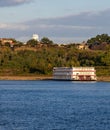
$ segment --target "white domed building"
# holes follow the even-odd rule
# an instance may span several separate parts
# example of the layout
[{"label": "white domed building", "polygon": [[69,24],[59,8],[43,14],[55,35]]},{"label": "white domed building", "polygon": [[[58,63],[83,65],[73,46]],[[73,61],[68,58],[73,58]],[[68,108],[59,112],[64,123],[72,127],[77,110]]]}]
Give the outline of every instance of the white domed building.
[{"label": "white domed building", "polygon": [[39,36],[37,34],[33,34],[32,39],[33,39],[37,41],[39,41]]}]

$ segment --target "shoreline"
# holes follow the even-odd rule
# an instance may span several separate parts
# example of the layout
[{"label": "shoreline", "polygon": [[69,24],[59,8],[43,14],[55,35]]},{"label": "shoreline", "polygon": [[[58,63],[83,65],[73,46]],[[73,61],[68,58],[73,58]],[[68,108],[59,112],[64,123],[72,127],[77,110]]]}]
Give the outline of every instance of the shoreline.
[{"label": "shoreline", "polygon": [[0,76],[0,80],[51,80],[52,78],[53,77],[45,76]]},{"label": "shoreline", "polygon": [[110,76],[99,76],[101,77],[97,77],[97,81],[101,82],[100,81],[106,82],[110,82]]},{"label": "shoreline", "polygon": [[[0,80],[52,80],[52,76],[0,76]],[[97,77],[97,81],[102,82],[100,81],[106,82],[110,82],[110,76],[99,76],[101,77]]]}]

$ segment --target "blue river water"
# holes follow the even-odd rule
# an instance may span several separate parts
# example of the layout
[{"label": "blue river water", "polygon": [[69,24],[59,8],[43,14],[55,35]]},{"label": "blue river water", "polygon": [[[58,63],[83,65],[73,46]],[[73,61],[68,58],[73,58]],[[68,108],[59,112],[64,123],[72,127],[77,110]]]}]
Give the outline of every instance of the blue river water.
[{"label": "blue river water", "polygon": [[0,130],[110,130],[110,82],[83,82],[61,81],[0,81]]}]

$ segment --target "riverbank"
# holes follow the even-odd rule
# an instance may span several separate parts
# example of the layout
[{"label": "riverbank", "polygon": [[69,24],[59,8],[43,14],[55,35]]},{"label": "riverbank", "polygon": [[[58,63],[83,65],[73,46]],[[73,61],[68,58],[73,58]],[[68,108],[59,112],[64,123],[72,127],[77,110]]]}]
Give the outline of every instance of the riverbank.
[{"label": "riverbank", "polygon": [[97,77],[97,81],[99,81],[110,82],[110,76],[99,76],[101,77]]},{"label": "riverbank", "polygon": [[[0,76],[0,80],[52,80],[52,76]],[[110,82],[110,76],[99,76],[101,77],[97,77],[97,81],[101,81]]]},{"label": "riverbank", "polygon": [[50,76],[0,76],[0,80],[49,80],[53,78]]}]

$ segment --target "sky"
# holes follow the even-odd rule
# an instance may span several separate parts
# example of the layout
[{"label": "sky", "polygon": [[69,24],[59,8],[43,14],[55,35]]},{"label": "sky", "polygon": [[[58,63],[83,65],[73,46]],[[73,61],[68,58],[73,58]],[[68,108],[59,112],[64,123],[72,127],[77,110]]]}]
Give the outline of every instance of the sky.
[{"label": "sky", "polygon": [[38,34],[40,39],[44,38],[42,37],[47,37],[55,43],[76,43],[86,41],[92,37],[94,37],[99,34],[99,35],[105,33],[109,35],[110,35],[110,0],[0,0],[0,38],[14,38],[17,40],[25,42],[31,39],[33,34]]}]

